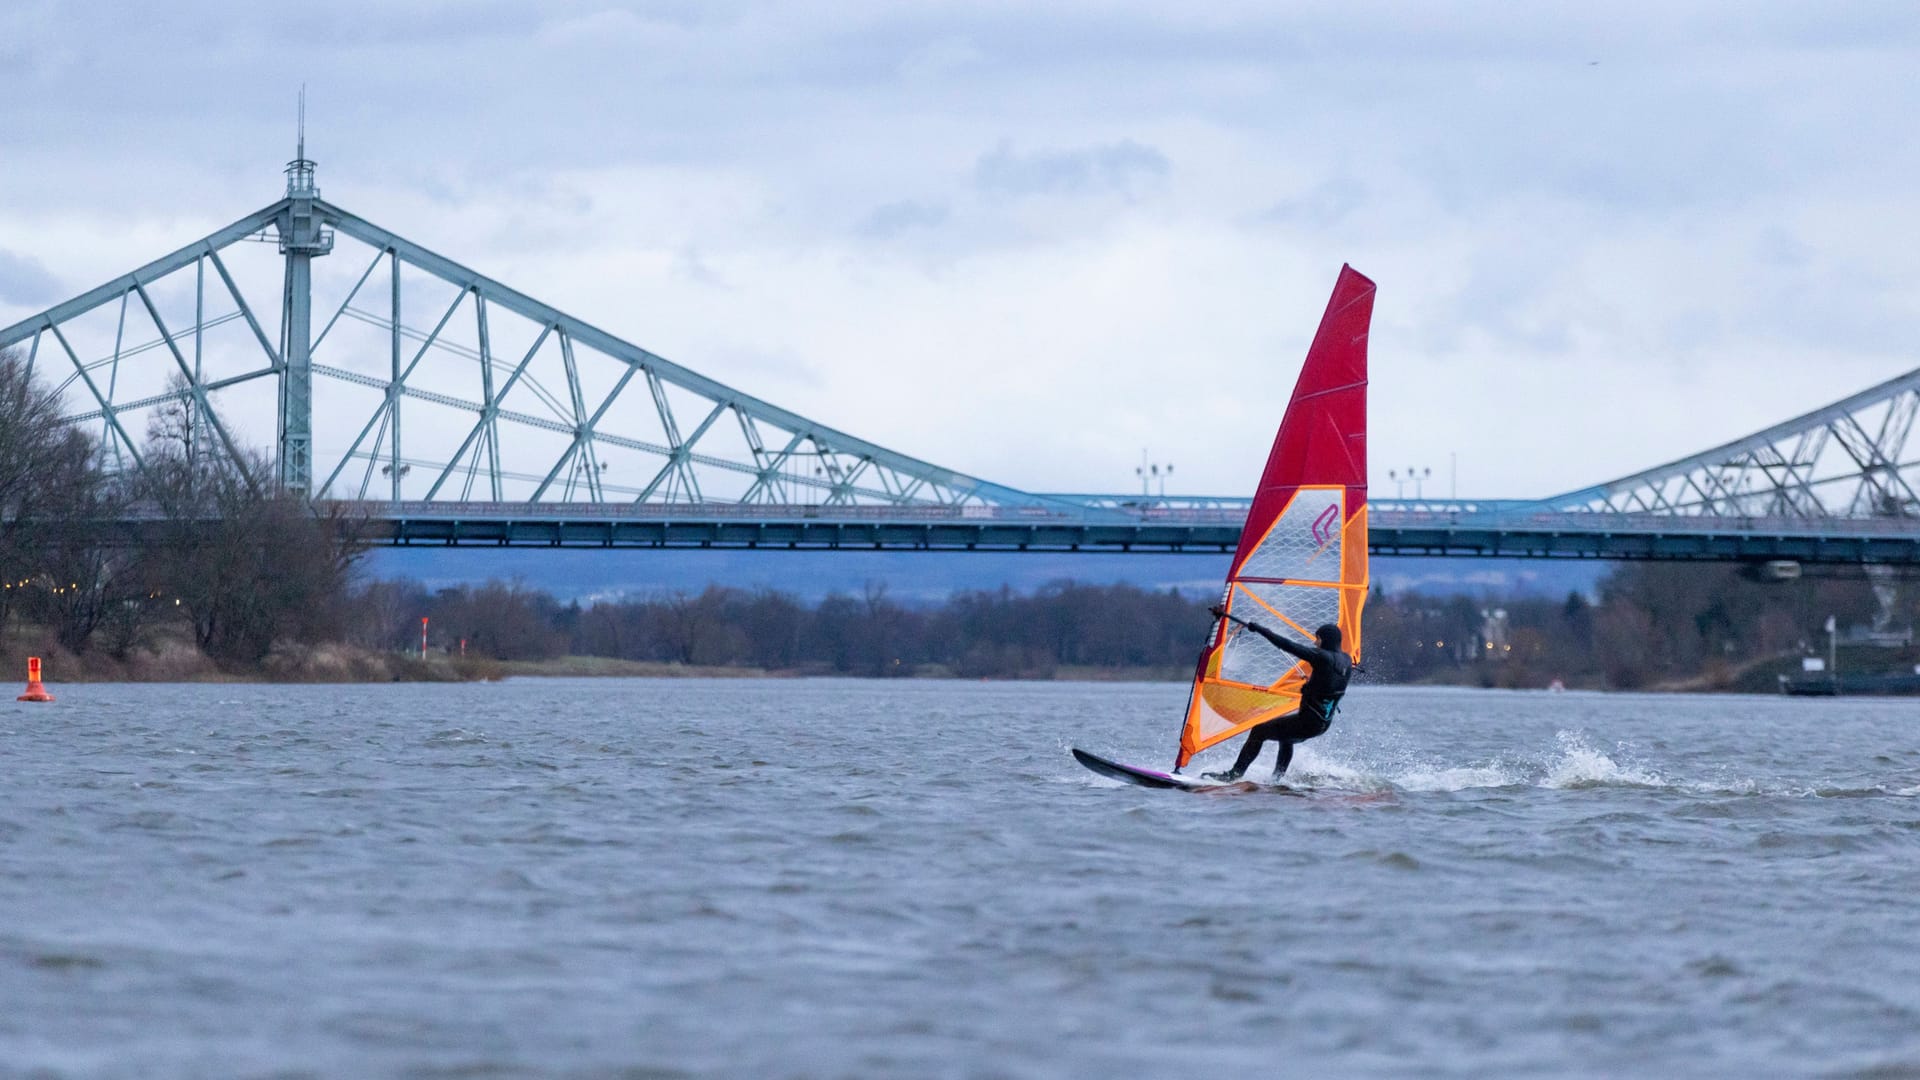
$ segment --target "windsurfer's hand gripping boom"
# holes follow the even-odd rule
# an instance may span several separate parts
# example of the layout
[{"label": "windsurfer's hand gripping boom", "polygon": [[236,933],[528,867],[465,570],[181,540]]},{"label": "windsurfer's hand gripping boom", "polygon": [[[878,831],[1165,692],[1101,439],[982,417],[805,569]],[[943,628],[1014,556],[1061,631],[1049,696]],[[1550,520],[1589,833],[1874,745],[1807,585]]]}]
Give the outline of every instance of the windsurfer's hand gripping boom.
[{"label": "windsurfer's hand gripping boom", "polygon": [[[1264,626],[1239,618],[1221,606],[1215,605],[1209,609],[1210,613],[1258,634],[1276,647],[1310,663],[1316,659],[1311,654],[1320,651],[1305,648],[1297,645]],[[1319,635],[1323,642],[1323,646],[1337,650],[1340,638],[1339,628],[1330,624],[1320,628]],[[1324,646],[1324,639],[1331,630],[1332,646]]]}]

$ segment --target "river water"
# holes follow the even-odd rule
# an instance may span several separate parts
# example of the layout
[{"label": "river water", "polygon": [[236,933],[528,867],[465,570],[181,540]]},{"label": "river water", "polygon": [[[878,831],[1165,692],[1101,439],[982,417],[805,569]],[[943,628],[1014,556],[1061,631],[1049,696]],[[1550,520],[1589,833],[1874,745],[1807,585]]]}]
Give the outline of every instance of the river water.
[{"label": "river water", "polygon": [[57,686],[58,704],[0,706],[0,1076],[871,1077],[1285,1075],[1920,1076],[1920,708],[1911,702],[1356,688],[1331,734],[1299,750],[1295,793],[1186,794],[1121,787],[1079,768],[1068,746],[1165,766],[1185,689],[1172,685],[837,681],[519,680],[490,686]]}]

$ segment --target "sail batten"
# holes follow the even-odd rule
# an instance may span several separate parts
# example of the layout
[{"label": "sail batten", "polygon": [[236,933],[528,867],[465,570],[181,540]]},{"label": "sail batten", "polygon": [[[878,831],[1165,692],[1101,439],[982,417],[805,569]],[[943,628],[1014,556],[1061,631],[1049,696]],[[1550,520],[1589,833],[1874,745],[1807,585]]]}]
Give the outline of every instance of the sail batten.
[{"label": "sail batten", "polygon": [[[1223,606],[1235,617],[1309,644],[1318,626],[1330,623],[1342,628],[1345,649],[1357,660],[1360,654],[1361,620],[1368,584],[1366,449],[1367,347],[1375,283],[1348,267],[1343,267],[1270,451],[1225,585]],[[1307,665],[1224,618],[1216,622],[1196,667],[1176,768],[1185,767],[1192,755],[1297,707]]]}]

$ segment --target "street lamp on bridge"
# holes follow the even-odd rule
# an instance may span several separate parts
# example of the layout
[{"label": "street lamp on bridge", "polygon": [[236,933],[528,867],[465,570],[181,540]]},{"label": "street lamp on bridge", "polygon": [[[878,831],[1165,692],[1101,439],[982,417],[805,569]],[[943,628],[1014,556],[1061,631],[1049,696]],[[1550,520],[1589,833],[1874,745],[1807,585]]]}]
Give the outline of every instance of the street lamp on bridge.
[{"label": "street lamp on bridge", "polygon": [[1171,476],[1174,466],[1169,464],[1150,463],[1147,459],[1147,450],[1142,450],[1142,464],[1136,470],[1136,475],[1140,478],[1143,496],[1150,496],[1154,494],[1150,486],[1157,483],[1159,497],[1165,497],[1166,480]]},{"label": "street lamp on bridge", "polygon": [[1404,487],[1411,482],[1415,487],[1415,500],[1421,499],[1424,479],[1429,478],[1432,473],[1431,468],[1409,467],[1404,471],[1404,475],[1398,470],[1389,470],[1389,478],[1396,486],[1396,498],[1404,498]]}]

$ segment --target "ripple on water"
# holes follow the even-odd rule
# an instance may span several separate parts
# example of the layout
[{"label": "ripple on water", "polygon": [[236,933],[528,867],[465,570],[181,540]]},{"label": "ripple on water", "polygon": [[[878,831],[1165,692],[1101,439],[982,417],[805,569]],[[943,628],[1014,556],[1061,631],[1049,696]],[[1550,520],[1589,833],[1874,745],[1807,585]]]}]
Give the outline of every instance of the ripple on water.
[{"label": "ripple on water", "polygon": [[69,971],[101,969],[106,966],[104,960],[99,957],[87,954],[73,953],[43,953],[30,956],[27,961],[30,966],[37,969],[62,972]]},{"label": "ripple on water", "polygon": [[1688,972],[1702,979],[1715,980],[1741,977],[1747,974],[1734,959],[1717,953],[1689,961],[1686,966]]},{"label": "ripple on water", "polygon": [[488,737],[483,733],[460,728],[450,728],[437,731],[423,740],[421,745],[431,747],[449,747],[485,744],[489,742]]},{"label": "ripple on water", "polygon": [[1349,860],[1367,862],[1397,870],[1414,871],[1421,869],[1421,862],[1409,853],[1398,851],[1363,850],[1350,853],[1343,857]]},{"label": "ripple on water", "polygon": [[127,830],[149,832],[185,831],[193,823],[183,815],[161,810],[143,810],[118,817],[106,827],[111,830]]}]

